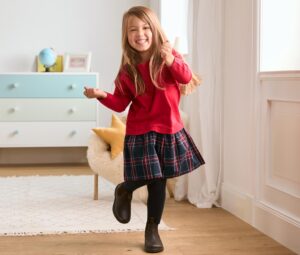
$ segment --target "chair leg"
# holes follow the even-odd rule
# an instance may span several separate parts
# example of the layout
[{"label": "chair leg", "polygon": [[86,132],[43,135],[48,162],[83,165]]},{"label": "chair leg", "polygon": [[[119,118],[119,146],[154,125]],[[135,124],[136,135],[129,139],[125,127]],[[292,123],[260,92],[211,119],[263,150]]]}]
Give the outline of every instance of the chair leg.
[{"label": "chair leg", "polygon": [[174,180],[167,180],[167,183],[166,188],[169,194],[170,198],[173,198],[174,197],[173,188],[172,181]]},{"label": "chair leg", "polygon": [[98,174],[95,174],[94,177],[94,200],[98,200]]}]

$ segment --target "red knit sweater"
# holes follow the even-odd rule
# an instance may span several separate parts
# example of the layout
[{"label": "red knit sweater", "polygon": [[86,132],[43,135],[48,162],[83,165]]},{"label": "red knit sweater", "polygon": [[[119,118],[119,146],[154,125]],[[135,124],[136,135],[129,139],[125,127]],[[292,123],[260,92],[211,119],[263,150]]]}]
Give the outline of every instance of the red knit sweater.
[{"label": "red knit sweater", "polygon": [[107,93],[107,97],[103,99],[98,99],[102,104],[116,112],[121,112],[125,110],[127,106],[131,103],[127,117],[126,130],[126,135],[137,135],[146,133],[150,131],[155,131],[164,134],[172,134],[177,132],[183,128],[183,124],[179,112],[180,92],[178,84],[186,84],[191,80],[192,74],[190,69],[179,54],[174,51],[173,52],[175,59],[170,67],[165,66],[162,72],[164,90],[156,88],[151,81],[149,69],[149,61],[138,65],[137,68],[141,75],[146,87],[146,90],[144,94],[136,96],[135,87],[126,72],[121,72],[119,77],[123,92],[116,86],[113,94]]}]

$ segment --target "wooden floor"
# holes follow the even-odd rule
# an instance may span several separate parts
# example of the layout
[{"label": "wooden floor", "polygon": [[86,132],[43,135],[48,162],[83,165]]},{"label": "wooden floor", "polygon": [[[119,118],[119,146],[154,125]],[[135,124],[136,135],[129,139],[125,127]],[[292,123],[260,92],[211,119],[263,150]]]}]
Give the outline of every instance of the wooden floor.
[{"label": "wooden floor", "polygon": [[[161,236],[166,250],[160,254],[181,255],[257,255],[286,255],[296,254],[264,235],[249,225],[220,208],[204,209],[199,209],[186,202],[176,202],[172,199],[167,199],[163,220],[170,226],[177,229],[173,231],[161,231]],[[68,254],[99,254],[103,255],[144,254],[143,249],[144,236],[143,232],[133,232],[131,233],[91,234],[61,235],[54,235],[30,237],[0,237],[0,254],[6,255],[13,254],[59,255]],[[82,165],[78,166],[68,166],[28,166],[16,167],[0,166],[0,176],[28,175],[92,174],[87,166]]]}]

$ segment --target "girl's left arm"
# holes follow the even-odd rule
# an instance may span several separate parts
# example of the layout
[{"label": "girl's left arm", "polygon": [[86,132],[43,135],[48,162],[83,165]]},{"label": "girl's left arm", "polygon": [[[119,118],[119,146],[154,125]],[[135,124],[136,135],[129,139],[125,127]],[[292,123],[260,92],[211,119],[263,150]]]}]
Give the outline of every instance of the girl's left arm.
[{"label": "girl's left arm", "polygon": [[168,68],[170,71],[173,77],[177,82],[182,84],[186,84],[190,82],[192,78],[192,72],[188,65],[183,59],[181,55],[174,50],[173,49],[172,53],[174,57],[174,61],[173,62]]}]

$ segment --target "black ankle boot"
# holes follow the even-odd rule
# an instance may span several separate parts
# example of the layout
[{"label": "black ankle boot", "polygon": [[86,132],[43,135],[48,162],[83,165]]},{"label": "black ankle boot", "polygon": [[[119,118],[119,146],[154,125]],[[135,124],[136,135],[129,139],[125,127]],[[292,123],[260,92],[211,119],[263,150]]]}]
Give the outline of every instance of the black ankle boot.
[{"label": "black ankle boot", "polygon": [[130,221],[131,215],[131,208],[132,192],[129,192],[123,187],[122,182],[120,185],[119,183],[115,189],[115,196],[113,206],[113,213],[116,219],[121,223],[127,223]]},{"label": "black ankle boot", "polygon": [[158,232],[158,225],[154,222],[154,218],[149,218],[146,225],[145,234],[145,251],[149,253],[155,253],[163,251],[164,249],[163,245]]}]

